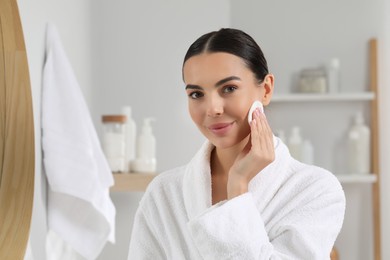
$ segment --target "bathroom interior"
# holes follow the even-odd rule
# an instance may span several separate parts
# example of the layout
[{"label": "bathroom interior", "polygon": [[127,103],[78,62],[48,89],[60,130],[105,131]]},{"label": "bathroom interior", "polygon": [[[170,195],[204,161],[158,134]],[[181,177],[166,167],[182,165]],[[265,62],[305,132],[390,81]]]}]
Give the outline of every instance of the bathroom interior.
[{"label": "bathroom interior", "polygon": [[[48,185],[42,161],[41,128],[43,67],[45,59],[47,24],[55,25],[91,116],[97,134],[102,141],[104,134],[103,115],[121,114],[124,106],[129,106],[139,135],[145,118],[153,118],[152,127],[156,142],[156,174],[187,163],[205,141],[188,114],[187,99],[182,78],[182,62],[188,46],[199,36],[207,32],[226,27],[240,28],[254,37],[264,51],[271,72],[275,75],[274,101],[264,110],[276,135],[284,135],[287,141],[298,127],[302,138],[310,143],[309,162],[329,170],[339,177],[346,195],[347,206],[344,224],[335,244],[340,260],[390,259],[390,248],[385,246],[390,243],[390,207],[387,202],[390,198],[390,163],[386,156],[390,151],[390,118],[386,118],[390,100],[390,77],[387,72],[390,68],[390,1],[383,0],[277,1],[189,0],[105,1],[99,0],[37,1],[17,0],[26,46],[31,85],[35,136],[35,176],[33,206],[28,248],[31,259],[50,260],[48,254],[56,254],[55,248],[47,248],[48,218]],[[115,208],[115,243],[107,242],[96,259],[127,259],[128,250],[134,215],[143,193],[141,189],[126,190],[112,188],[109,195]],[[377,150],[377,172],[362,173],[355,179],[350,169],[348,150],[349,133],[358,112],[379,144],[370,150],[369,158]],[[332,62],[338,66],[338,84],[333,90],[319,81],[316,89],[304,89],[302,79],[305,72],[319,73]],[[377,77],[377,89],[372,89],[372,77]],[[377,70],[372,60],[372,55],[377,55]],[[115,175],[130,175],[133,173],[116,173]],[[379,110],[373,112],[375,104]],[[373,41],[377,48],[373,51]]]}]

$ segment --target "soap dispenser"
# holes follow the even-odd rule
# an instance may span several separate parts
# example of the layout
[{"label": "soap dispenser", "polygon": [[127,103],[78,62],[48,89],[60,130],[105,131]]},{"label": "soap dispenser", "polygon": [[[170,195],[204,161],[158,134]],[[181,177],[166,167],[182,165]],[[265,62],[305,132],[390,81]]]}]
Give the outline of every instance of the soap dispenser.
[{"label": "soap dispenser", "polygon": [[353,124],[349,131],[348,136],[348,167],[350,173],[363,174],[368,174],[370,171],[371,158],[370,157],[371,153],[370,140],[370,131],[369,127],[365,125],[364,120],[362,113],[357,113],[354,118]]},{"label": "soap dispenser", "polygon": [[151,118],[145,118],[143,122],[142,130],[140,135],[137,141],[137,157],[132,166],[133,170],[137,172],[149,173],[156,172],[156,140],[153,134],[151,123],[155,119]]}]

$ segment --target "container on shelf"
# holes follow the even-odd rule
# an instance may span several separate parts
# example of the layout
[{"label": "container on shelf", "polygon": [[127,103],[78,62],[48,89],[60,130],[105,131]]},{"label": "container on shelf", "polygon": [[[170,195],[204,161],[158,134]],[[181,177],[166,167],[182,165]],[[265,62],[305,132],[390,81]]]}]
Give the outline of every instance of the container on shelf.
[{"label": "container on shelf", "polygon": [[314,148],[310,140],[309,139],[305,139],[302,144],[302,162],[306,164],[313,165],[314,163]]},{"label": "container on shelf", "polygon": [[291,131],[291,133],[288,140],[288,145],[289,151],[292,157],[297,160],[300,161],[302,161],[302,153],[303,139],[302,139],[300,127],[296,126],[294,126]]},{"label": "container on shelf", "polygon": [[357,113],[354,118],[354,122],[348,133],[348,169],[350,173],[355,174],[369,174],[371,162],[370,158],[371,152],[370,135],[370,131],[369,127],[364,124],[364,119],[362,113]]},{"label": "container on shelf", "polygon": [[298,89],[300,93],[326,93],[327,87],[327,81],[326,70],[322,68],[313,68],[311,69],[305,69],[301,71],[299,81]]},{"label": "container on shelf", "polygon": [[123,107],[122,108],[122,114],[126,116],[125,133],[125,172],[131,172],[131,165],[134,160],[136,156],[136,124],[133,118],[132,117],[132,111],[130,106],[125,106]]},{"label": "container on shelf", "polygon": [[103,129],[103,150],[112,172],[125,172],[125,130],[126,116],[122,115],[102,115]]},{"label": "container on shelf", "polygon": [[132,162],[132,169],[137,172],[146,173],[152,173],[156,172],[156,164],[157,166],[156,157],[156,140],[152,130],[151,123],[155,119],[151,118],[145,118],[143,124],[140,136],[138,137],[137,144],[137,155],[136,159]]},{"label": "container on shelf", "polygon": [[340,84],[340,62],[338,58],[333,58],[328,62],[326,67],[327,75],[327,84],[329,93],[337,93],[339,92]]}]

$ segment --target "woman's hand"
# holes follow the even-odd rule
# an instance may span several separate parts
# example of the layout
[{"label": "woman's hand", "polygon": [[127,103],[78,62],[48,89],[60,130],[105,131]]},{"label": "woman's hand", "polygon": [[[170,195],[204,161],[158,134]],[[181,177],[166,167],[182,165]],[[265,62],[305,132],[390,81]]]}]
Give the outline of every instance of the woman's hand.
[{"label": "woman's hand", "polygon": [[275,154],[273,140],[273,134],[264,114],[258,109],[256,109],[253,114],[253,119],[251,123],[251,136],[247,144],[241,153],[238,155],[229,172],[227,187],[227,191],[228,199],[231,199],[248,191],[248,185],[251,179],[255,176],[275,159]]}]

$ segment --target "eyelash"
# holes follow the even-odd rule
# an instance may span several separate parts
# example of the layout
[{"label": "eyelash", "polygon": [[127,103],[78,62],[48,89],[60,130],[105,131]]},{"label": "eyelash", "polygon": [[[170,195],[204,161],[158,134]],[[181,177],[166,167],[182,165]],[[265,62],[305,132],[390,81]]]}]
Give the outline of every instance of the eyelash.
[{"label": "eyelash", "polygon": [[[237,88],[237,87],[233,85],[231,85],[223,87],[222,92],[222,93],[227,94],[234,92]],[[203,97],[204,94],[202,92],[198,91],[194,91],[190,93],[189,94],[188,96],[192,99],[198,99],[202,97]]]}]

